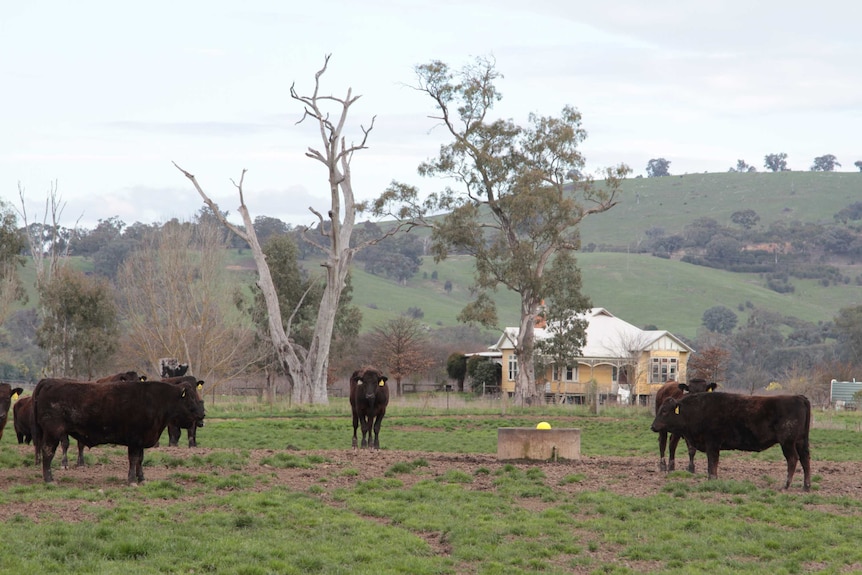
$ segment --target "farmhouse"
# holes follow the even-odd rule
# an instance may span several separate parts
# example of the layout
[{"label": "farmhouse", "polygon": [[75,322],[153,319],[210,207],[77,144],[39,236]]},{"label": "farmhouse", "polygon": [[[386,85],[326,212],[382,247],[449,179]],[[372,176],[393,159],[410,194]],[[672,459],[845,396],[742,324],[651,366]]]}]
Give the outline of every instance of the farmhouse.
[{"label": "farmhouse", "polygon": [[[604,308],[596,307],[578,317],[586,322],[586,339],[580,355],[571,365],[555,365],[547,358],[537,357],[537,385],[542,387],[548,400],[563,403],[586,403],[589,397],[596,396],[601,402],[618,401],[629,402],[633,400],[645,405],[662,384],[670,380],[686,381],[687,362],[694,350],[667,330],[642,330],[616,317]],[[496,343],[490,347],[493,357],[502,367],[501,391],[513,395],[519,366],[513,350],[519,327],[507,327]],[[538,324],[535,329],[536,342],[553,337],[553,326]]]}]

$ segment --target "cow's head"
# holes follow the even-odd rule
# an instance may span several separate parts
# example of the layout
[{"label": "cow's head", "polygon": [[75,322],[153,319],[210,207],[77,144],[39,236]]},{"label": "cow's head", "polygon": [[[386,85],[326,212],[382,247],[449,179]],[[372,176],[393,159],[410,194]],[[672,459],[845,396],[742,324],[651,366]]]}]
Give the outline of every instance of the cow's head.
[{"label": "cow's head", "polygon": [[357,384],[360,390],[360,395],[367,399],[371,399],[375,398],[380,387],[385,387],[389,378],[375,369],[366,369],[359,375]]},{"label": "cow's head", "polygon": [[651,430],[655,432],[670,431],[680,423],[681,419],[679,401],[671,397],[664,401],[657,411],[656,416],[651,426]]},{"label": "cow's head", "polygon": [[185,381],[174,385],[175,391],[179,404],[179,422],[180,426],[193,426],[202,427],[205,415],[204,403],[197,391],[196,384],[190,381]]},{"label": "cow's head", "polygon": [[688,384],[682,383],[679,384],[679,388],[684,392],[693,393],[712,392],[717,388],[717,384],[713,382],[707,382],[707,380],[700,378],[695,378],[690,380]]}]

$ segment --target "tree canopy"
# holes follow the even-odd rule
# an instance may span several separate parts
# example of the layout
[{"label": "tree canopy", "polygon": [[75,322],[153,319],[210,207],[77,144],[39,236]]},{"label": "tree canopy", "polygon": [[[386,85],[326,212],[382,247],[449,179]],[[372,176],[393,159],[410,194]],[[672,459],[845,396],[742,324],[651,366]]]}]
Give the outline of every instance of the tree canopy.
[{"label": "tree canopy", "polygon": [[788,171],[789,169],[787,165],[787,153],[772,153],[774,154],[769,154],[764,157],[764,167],[773,172]]},{"label": "tree canopy", "polygon": [[820,171],[829,172],[834,171],[835,168],[841,166],[836,157],[832,154],[828,154],[823,156],[815,157],[810,171]]},{"label": "tree canopy", "polygon": [[646,169],[648,177],[661,177],[670,175],[669,168],[671,162],[664,158],[650,159]]},{"label": "tree canopy", "polygon": [[[577,226],[584,217],[611,209],[616,203],[621,179],[631,171],[625,164],[604,171],[604,187],[597,186],[592,178],[581,176],[585,162],[578,145],[587,137],[580,114],[573,106],[565,106],[558,117],[529,114],[526,126],[520,126],[510,119],[493,118],[493,107],[502,97],[495,84],[501,76],[492,59],[479,58],[457,71],[437,60],[415,67],[418,80],[416,89],[430,97],[436,109],[432,118],[441,124],[452,140],[442,146],[438,156],[419,165],[420,175],[451,179],[461,187],[431,194],[425,208],[447,214],[432,224],[432,253],[439,262],[454,250],[474,256],[476,265],[473,301],[464,308],[458,319],[498,329],[495,305],[488,292],[502,286],[521,295],[520,326],[515,352],[519,365],[515,396],[519,404],[529,404],[536,399],[534,364],[534,327],[542,300],[550,294],[545,270],[556,254],[580,248]],[[395,183],[389,190],[392,197],[415,197],[415,191]]]}]

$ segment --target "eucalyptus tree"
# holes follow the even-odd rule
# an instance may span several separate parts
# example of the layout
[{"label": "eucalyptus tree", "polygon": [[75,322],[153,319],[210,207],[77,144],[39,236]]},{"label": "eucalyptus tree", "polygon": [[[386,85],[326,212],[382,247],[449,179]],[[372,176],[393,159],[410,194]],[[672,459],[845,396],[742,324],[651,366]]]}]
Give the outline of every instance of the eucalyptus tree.
[{"label": "eucalyptus tree", "polygon": [[[239,226],[229,222],[204,190],[194,175],[175,163],[176,167],[188,178],[205,203],[223,224],[249,245],[258,271],[258,283],[266,303],[268,324],[274,350],[287,375],[293,382],[293,399],[299,403],[328,404],[327,383],[330,352],[341,296],[345,288],[353,257],[357,251],[376,243],[383,238],[373,238],[352,247],[350,241],[358,215],[367,209],[365,203],[357,201],[353,186],[351,166],[355,153],[367,149],[368,139],[374,127],[374,117],[367,127],[361,124],[358,142],[349,141],[346,132],[351,107],[358,99],[349,87],[344,98],[321,93],[321,79],[327,70],[330,56],[326,55],[323,67],[315,74],[314,88],[310,95],[301,95],[293,84],[290,91],[291,98],[302,105],[304,112],[298,123],[308,120],[315,126],[320,137],[321,148],[308,147],[305,155],[321,164],[326,169],[330,194],[330,207],[324,211],[308,207],[318,220],[316,227],[307,230],[303,237],[323,253],[324,285],[310,343],[304,347],[291,337],[293,315],[289,314],[283,319],[277,292],[244,197],[244,169],[238,182],[234,182],[239,198],[238,211],[245,225]],[[402,225],[390,227],[383,237],[397,233],[402,229]]]},{"label": "eucalyptus tree", "polygon": [[57,270],[50,280],[40,286],[40,304],[42,308],[42,322],[37,331],[37,342],[42,349],[46,350],[51,359],[49,370],[54,376],[73,377],[83,376],[90,378],[107,367],[117,347],[119,332],[119,316],[113,291],[106,279],[86,276],[83,272],[74,270],[69,266],[63,266]]},{"label": "eucalyptus tree", "polygon": [[22,255],[26,245],[25,237],[17,230],[17,219],[11,207],[0,198],[0,325],[4,321],[11,306],[15,302],[27,302],[27,295],[19,274],[19,268],[23,267],[26,261]]},{"label": "eucalyptus tree", "polygon": [[[515,395],[517,404],[531,404],[540,396],[535,384],[534,329],[541,302],[550,294],[545,271],[556,254],[580,249],[578,225],[585,217],[611,209],[617,202],[621,180],[632,170],[623,164],[604,171],[604,186],[598,186],[591,177],[582,177],[585,161],[578,147],[588,134],[581,124],[581,115],[574,107],[565,106],[558,118],[530,113],[526,126],[492,116],[494,106],[502,97],[495,84],[500,76],[492,59],[479,58],[455,72],[444,62],[434,61],[414,68],[418,78],[417,90],[431,98],[436,110],[432,116],[452,140],[441,147],[438,156],[419,165],[421,176],[449,178],[459,185],[458,191],[450,187],[431,195],[420,209],[445,213],[439,220],[424,220],[432,229],[432,253],[439,262],[454,250],[475,257],[475,299],[463,309],[458,319],[499,329],[495,305],[489,293],[501,286],[520,294],[520,317],[518,334],[513,342],[517,364]],[[387,192],[402,200],[419,195],[417,189],[396,182]]]}]

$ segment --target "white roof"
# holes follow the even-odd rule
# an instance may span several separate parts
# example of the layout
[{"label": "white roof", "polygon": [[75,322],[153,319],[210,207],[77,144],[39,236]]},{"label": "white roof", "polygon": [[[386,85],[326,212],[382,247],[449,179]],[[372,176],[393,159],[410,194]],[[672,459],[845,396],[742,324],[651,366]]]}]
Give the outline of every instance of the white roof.
[{"label": "white roof", "polygon": [[[597,307],[580,314],[577,318],[587,320],[586,340],[580,354],[581,358],[613,358],[628,357],[632,351],[663,350],[684,351],[693,352],[693,349],[666,330],[643,330],[616,317],[605,309]],[[520,327],[506,327],[498,342],[488,349],[500,351],[513,348]],[[535,336],[537,341],[553,337],[553,330],[545,328],[535,327]]]}]

